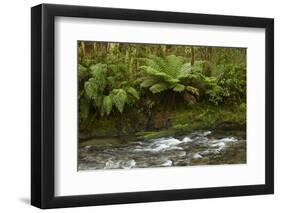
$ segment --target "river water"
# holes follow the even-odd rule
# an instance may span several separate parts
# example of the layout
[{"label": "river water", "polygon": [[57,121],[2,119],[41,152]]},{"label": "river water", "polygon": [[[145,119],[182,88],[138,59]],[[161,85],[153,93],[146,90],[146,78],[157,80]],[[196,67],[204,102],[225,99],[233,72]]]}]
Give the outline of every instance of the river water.
[{"label": "river water", "polygon": [[85,142],[80,145],[79,150],[78,170],[111,169],[127,169],[136,168],[159,167],[202,165],[231,164],[237,164],[246,163],[246,140],[240,137],[234,135],[222,136],[223,135],[212,136],[212,131],[199,131],[180,137],[165,137],[143,141],[121,141],[117,139],[93,139]]}]

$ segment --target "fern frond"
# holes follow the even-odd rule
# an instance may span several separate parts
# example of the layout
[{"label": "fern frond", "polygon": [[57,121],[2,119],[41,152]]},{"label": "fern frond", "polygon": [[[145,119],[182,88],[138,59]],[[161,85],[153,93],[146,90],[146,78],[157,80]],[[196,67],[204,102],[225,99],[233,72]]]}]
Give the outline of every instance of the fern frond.
[{"label": "fern frond", "polygon": [[166,57],[167,64],[166,67],[166,73],[174,78],[178,78],[179,74],[180,75],[182,64],[183,66],[184,60],[182,57],[178,57],[174,55],[170,55]]},{"label": "fern frond", "polygon": [[139,94],[136,89],[132,87],[129,87],[125,90],[127,90],[127,94],[128,93],[134,97],[135,99],[139,100],[140,98]]},{"label": "fern frond", "polygon": [[185,90],[185,86],[182,84],[176,84],[176,85],[173,89],[173,91],[177,92],[181,92]]},{"label": "fern frond", "polygon": [[169,87],[167,84],[163,83],[158,83],[156,84],[155,84],[148,89],[154,94],[159,93],[170,88]]},{"label": "fern frond", "polygon": [[190,63],[186,63],[182,65],[180,69],[180,74],[178,76],[179,79],[183,79],[188,77],[191,73],[192,67]]},{"label": "fern frond", "polygon": [[172,82],[176,81],[176,80],[164,72],[159,71],[151,67],[147,66],[141,66],[140,69],[142,69],[145,73],[147,75],[151,76],[153,78],[157,79],[157,78],[161,80],[161,79],[165,81]]},{"label": "fern frond", "polygon": [[142,84],[141,82],[140,86],[145,88],[147,87],[150,87],[158,81],[152,78],[148,78],[150,77],[143,79]]},{"label": "fern frond", "polygon": [[187,91],[194,95],[199,96],[199,90],[196,88],[192,86],[187,86],[185,87],[186,91]]}]

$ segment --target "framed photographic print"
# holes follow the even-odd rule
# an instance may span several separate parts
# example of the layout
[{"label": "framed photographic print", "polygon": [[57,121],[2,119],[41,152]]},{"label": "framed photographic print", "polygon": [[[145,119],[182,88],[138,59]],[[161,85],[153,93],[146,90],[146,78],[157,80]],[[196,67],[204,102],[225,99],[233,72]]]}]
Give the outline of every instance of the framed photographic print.
[{"label": "framed photographic print", "polygon": [[274,19],[247,17],[106,8],[42,4],[31,8],[32,89],[31,192],[31,204],[40,208],[52,208],[97,205],[146,202],[249,195],[272,194],[274,190],[274,153],[273,149],[274,129]]}]

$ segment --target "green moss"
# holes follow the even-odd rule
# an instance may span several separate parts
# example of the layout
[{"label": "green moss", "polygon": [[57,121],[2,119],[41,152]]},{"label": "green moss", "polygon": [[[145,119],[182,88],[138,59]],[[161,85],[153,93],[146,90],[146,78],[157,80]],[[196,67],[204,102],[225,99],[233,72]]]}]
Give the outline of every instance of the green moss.
[{"label": "green moss", "polygon": [[147,119],[142,112],[136,109],[132,109],[132,110],[124,112],[123,114],[117,112],[113,115],[94,118],[90,125],[87,129],[83,131],[79,130],[79,137],[82,141],[83,140],[95,137],[97,138],[110,137],[123,137],[134,134],[139,131],[144,131],[146,124]]},{"label": "green moss", "polygon": [[222,129],[228,125],[233,130],[245,130],[246,124],[246,107],[235,106],[227,107],[216,107],[208,105],[194,105],[180,110],[175,110],[170,113],[170,117],[172,125],[169,129],[165,129],[154,131],[146,131],[138,132],[136,135],[138,139],[144,139],[146,140],[154,138],[169,136],[178,136],[186,134],[191,132],[195,130],[207,130],[211,129],[216,130]]},{"label": "green moss", "polygon": [[118,132],[117,128],[116,127],[116,119],[112,118],[110,119],[106,119],[106,118],[104,119],[97,119],[93,124],[92,129],[92,133],[97,136],[101,137],[110,135],[111,136],[117,136]]},{"label": "green moss", "polygon": [[182,112],[174,112],[171,118],[173,126],[176,128],[190,129],[190,130],[199,128],[201,129],[210,128],[214,128],[216,124],[227,122],[236,123],[242,126],[246,124],[246,108],[238,106],[232,106],[216,107],[208,105],[195,105]]},{"label": "green moss", "polygon": [[169,128],[145,131],[148,118],[146,118],[144,114],[135,109],[127,112],[125,114],[101,118],[94,121],[90,131],[90,137],[124,137],[130,135],[135,135],[137,139],[148,140],[154,138],[182,135],[189,133],[195,130],[213,130],[218,131],[245,130],[246,126],[246,104],[242,104],[238,106],[215,106],[203,104],[193,104],[195,105],[190,105],[168,110],[169,117],[171,124]]}]

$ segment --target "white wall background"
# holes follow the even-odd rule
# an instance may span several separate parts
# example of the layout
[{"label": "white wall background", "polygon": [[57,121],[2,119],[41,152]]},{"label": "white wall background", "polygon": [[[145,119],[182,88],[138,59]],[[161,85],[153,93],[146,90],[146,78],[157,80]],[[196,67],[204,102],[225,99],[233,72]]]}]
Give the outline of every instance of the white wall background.
[{"label": "white wall background", "polygon": [[[29,205],[30,189],[30,7],[43,2],[36,0],[22,1],[11,0],[1,2],[0,13],[0,43],[0,95],[1,99],[0,110],[0,129],[1,133],[0,162],[1,169],[0,178],[0,212],[39,212],[40,210]],[[195,0],[191,1],[185,0],[162,1],[130,0],[104,0],[61,0],[53,1],[45,0],[44,3],[77,4],[93,6],[118,7],[142,9],[175,11],[201,13],[235,15],[269,17],[275,18],[275,96],[275,129],[276,133],[275,140],[275,195],[255,196],[230,198],[208,199],[138,204],[114,205],[109,206],[74,208],[50,210],[50,212],[123,212],[167,212],[176,211],[181,212],[185,211],[198,213],[205,212],[229,212],[277,212],[281,207],[281,150],[279,130],[281,126],[280,112],[281,106],[280,86],[281,76],[279,71],[281,66],[279,59],[281,53],[280,39],[281,35],[281,17],[279,1],[269,0],[264,1],[240,0],[231,1],[219,0]]]}]

